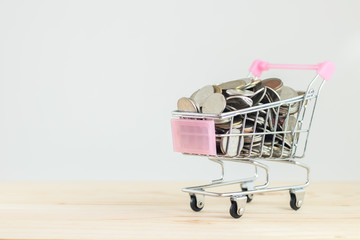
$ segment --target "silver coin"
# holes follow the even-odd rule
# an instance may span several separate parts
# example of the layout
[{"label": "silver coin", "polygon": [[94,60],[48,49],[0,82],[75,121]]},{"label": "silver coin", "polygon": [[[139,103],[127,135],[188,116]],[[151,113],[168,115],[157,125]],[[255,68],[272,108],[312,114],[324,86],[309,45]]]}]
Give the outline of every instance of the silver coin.
[{"label": "silver coin", "polygon": [[216,85],[213,85],[214,91],[216,93],[222,93],[222,88]]},{"label": "silver coin", "polygon": [[256,143],[251,146],[251,144],[244,144],[243,150],[241,154],[242,157],[258,157],[260,154],[260,143]]},{"label": "silver coin", "polygon": [[289,111],[291,113],[288,113],[292,115],[298,112],[300,104],[299,102],[294,102],[296,103],[293,103],[289,105],[282,105],[280,108],[280,112],[282,115],[286,115]]},{"label": "silver coin", "polygon": [[[293,89],[287,86],[283,86],[279,92],[279,94],[282,100],[293,98],[298,96],[298,93]],[[281,107],[281,112],[282,114],[286,114],[289,110],[290,112],[290,114],[294,114],[299,110],[299,106],[300,106],[299,102],[296,102],[290,105],[285,105]]]},{"label": "silver coin", "polygon": [[[267,110],[260,109],[262,110],[258,110],[259,116],[261,116],[265,118],[268,110],[266,109]],[[256,105],[260,106],[258,105],[263,105],[263,103],[262,104],[261,102]],[[256,114],[255,112],[254,114]]]},{"label": "silver coin", "polygon": [[[304,91],[299,91],[297,92],[298,96],[303,96],[307,93]],[[307,105],[308,101],[309,100],[305,100],[305,103],[303,104]],[[299,105],[298,107],[300,107],[300,102]]]},{"label": "silver coin", "polygon": [[[255,126],[255,122],[256,122],[256,125],[263,125],[265,120],[263,117],[259,116],[258,117],[257,119],[256,118],[256,113],[255,116],[251,115],[249,115],[246,119],[246,126],[250,126],[251,125],[253,129]],[[254,120],[256,120],[258,120],[256,121]]]},{"label": "silver coin", "polygon": [[202,107],[201,109],[202,113],[213,114],[219,114],[223,112],[225,108],[226,104],[226,102],[225,98],[222,94],[218,93],[214,93],[211,95],[203,102]]},{"label": "silver coin", "polygon": [[259,147],[261,144],[261,140],[257,141],[258,142],[253,142],[252,146],[251,145],[251,138],[248,138],[249,139],[245,141],[249,141],[244,143],[244,148],[250,149],[252,147],[252,150],[256,150],[254,149],[258,150],[260,149]]},{"label": "silver coin", "polygon": [[[252,119],[247,118],[246,121],[244,120],[243,121],[241,127],[241,131],[245,133],[250,133],[254,132],[254,121],[250,120]],[[243,122],[245,121],[245,126],[243,123]]]},{"label": "silver coin", "polygon": [[252,137],[253,136],[248,136],[244,137],[244,143],[249,143],[253,142],[253,144],[256,143],[258,143],[262,141],[262,137],[259,135],[255,135]]},{"label": "silver coin", "polygon": [[278,139],[276,137],[274,140],[273,135],[274,134],[270,134],[266,135],[266,136],[264,140],[264,145],[267,146],[272,146],[272,145],[274,141],[274,145],[278,143]]},{"label": "silver coin", "polygon": [[[218,125],[218,127],[228,129],[230,128],[231,117],[226,117],[228,118],[217,119],[213,120],[216,122],[214,123]],[[230,111],[235,111],[237,110],[229,106],[226,106],[224,112],[227,111],[227,112]],[[234,122],[235,124],[235,119],[239,117],[237,116],[235,116],[234,118]]]},{"label": "silver coin", "polygon": [[282,145],[277,145],[273,147],[273,153],[272,157],[286,157],[290,156],[291,152],[290,150],[286,148],[287,147],[282,148]]},{"label": "silver coin", "polygon": [[[274,90],[268,87],[265,87],[266,94],[264,98],[260,101],[263,103],[269,103],[279,101],[281,100],[279,94]],[[268,120],[269,118],[269,124],[272,128],[274,125],[275,116],[277,115],[277,107],[273,108],[272,107],[269,113]]]},{"label": "silver coin", "polygon": [[200,105],[194,100],[193,100],[195,95],[199,92],[200,89],[199,89],[191,95],[190,98],[194,103],[196,106],[199,113],[200,111]]},{"label": "silver coin", "polygon": [[231,120],[231,118],[224,118],[220,119],[216,119],[214,120],[215,124],[226,124],[230,122]]},{"label": "silver coin", "polygon": [[[249,154],[250,150],[244,147],[240,156],[241,157],[249,157]],[[251,152],[250,157],[258,157],[260,154],[259,155],[258,150],[253,149]]]},{"label": "silver coin", "polygon": [[[289,118],[284,120],[282,126],[283,131],[291,131],[295,129],[296,125],[296,117],[292,116],[289,116]],[[294,140],[293,135],[291,133],[287,133],[285,134],[285,138],[284,140],[286,144],[290,147],[291,147]],[[300,133],[296,133],[295,136],[296,140],[298,138],[299,134]]]},{"label": "silver coin", "polygon": [[297,92],[298,96],[304,95],[306,93],[303,91],[299,91]]},{"label": "silver coin", "polygon": [[[271,146],[269,146],[263,145],[263,146],[259,153],[261,153],[263,157],[269,157],[271,152]],[[261,152],[262,149],[262,154]]]},{"label": "silver coin", "polygon": [[243,86],[235,88],[236,89],[245,89],[251,86],[253,82],[253,78],[241,78],[243,79],[239,79],[245,81],[246,84]]},{"label": "silver coin", "polygon": [[252,106],[253,105],[253,101],[248,97],[237,95],[233,96],[231,96],[226,98],[226,103],[227,105],[232,107],[238,110],[241,109],[247,108]]},{"label": "silver coin", "polygon": [[283,142],[285,142],[285,147],[290,148],[291,148],[292,144],[291,146],[292,142],[287,138],[286,137],[284,141],[284,134],[276,134],[276,139],[279,144],[282,145]]},{"label": "silver coin", "polygon": [[281,99],[282,100],[293,98],[298,96],[298,93],[293,89],[287,86],[283,86],[278,92]]},{"label": "silver coin", "polygon": [[194,99],[195,95],[199,92],[200,89],[199,89],[193,93],[190,97],[190,99]]},{"label": "silver coin", "polygon": [[274,130],[275,123],[276,117],[276,110],[273,108],[272,108],[267,111],[269,111],[268,114],[267,125],[268,123],[267,127],[268,127],[272,130]]},{"label": "silver coin", "polygon": [[226,110],[231,111],[236,111],[238,110],[234,107],[227,105],[226,108]]},{"label": "silver coin", "polygon": [[201,108],[203,104],[207,98],[213,94],[214,94],[215,91],[213,86],[211,85],[207,85],[200,89],[192,95],[191,99],[195,101]]},{"label": "silver coin", "polygon": [[267,128],[269,127],[265,128],[263,127],[265,126],[257,126],[257,132],[265,133],[269,133],[272,131],[269,129]]},{"label": "silver coin", "polygon": [[226,90],[226,93],[230,96],[235,96],[239,95],[242,96],[250,97],[254,95],[254,92],[249,90],[233,89],[230,89]]},{"label": "silver coin", "polygon": [[221,87],[223,90],[234,89],[239,89],[247,85],[248,81],[248,78],[244,79],[242,79],[230,81],[222,83],[217,86]]},{"label": "silver coin", "polygon": [[[231,122],[231,118],[227,118],[227,119],[226,123],[225,121],[221,122],[216,122],[215,120],[216,127],[223,129],[230,129]],[[238,115],[234,117],[232,125],[232,128],[241,128],[242,126],[242,117],[239,115]]]},{"label": "silver coin", "polygon": [[269,98],[270,103],[271,102],[275,102],[277,101],[284,100],[281,97],[276,91],[269,87],[265,87],[266,89],[266,94]]},{"label": "silver coin", "polygon": [[[222,153],[228,156],[233,157],[237,156],[240,151],[242,150],[244,143],[243,137],[237,136],[232,136],[228,137],[224,137],[221,139],[221,143],[220,145]],[[234,134],[240,134],[240,130],[238,129],[232,129],[231,133]],[[226,134],[230,134],[230,130],[226,132]],[[227,143],[228,145],[228,150],[227,147]],[[229,145],[228,143],[229,140]]]},{"label": "silver coin", "polygon": [[265,118],[261,116],[259,116],[258,114],[257,119],[256,119],[256,114],[253,115],[249,115],[249,119],[254,119],[253,121],[255,122],[255,119],[257,120],[256,122],[257,122],[257,126],[259,126],[259,125],[264,125],[265,122]]},{"label": "silver coin", "polygon": [[244,86],[247,86],[251,84],[251,83],[255,80],[251,77],[247,78],[244,78],[240,79],[246,82],[246,85]]},{"label": "silver coin", "polygon": [[265,97],[266,93],[266,88],[261,88],[252,95],[251,98],[253,102],[253,106],[256,105],[261,102],[261,100]]},{"label": "silver coin", "polygon": [[178,100],[177,105],[179,111],[194,112],[199,112],[196,104],[193,100],[189,98],[183,97]]},{"label": "silver coin", "polygon": [[249,83],[245,86],[242,88],[240,89],[242,90],[246,90],[250,89],[254,91],[256,91],[260,89],[261,87],[262,89],[262,82],[261,80],[257,80],[251,79]]},{"label": "silver coin", "polygon": [[[265,157],[270,157],[277,158],[281,156],[282,157],[286,157],[290,156],[290,150],[284,147],[283,152],[282,150],[282,146],[278,145],[274,145],[273,147],[264,145],[262,149],[262,156]],[[272,151],[272,155],[271,153],[271,149],[273,149]]]}]

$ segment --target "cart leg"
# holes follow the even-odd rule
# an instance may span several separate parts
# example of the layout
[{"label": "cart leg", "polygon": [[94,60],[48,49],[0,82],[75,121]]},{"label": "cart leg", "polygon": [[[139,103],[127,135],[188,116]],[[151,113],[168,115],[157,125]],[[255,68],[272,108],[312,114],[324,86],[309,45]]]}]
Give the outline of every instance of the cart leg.
[{"label": "cart leg", "polygon": [[303,203],[305,194],[305,190],[301,188],[297,189],[290,189],[290,205],[292,209],[296,210],[300,209]]},{"label": "cart leg", "polygon": [[239,218],[244,214],[245,210],[245,206],[247,201],[247,197],[243,195],[241,196],[233,196],[230,198],[231,204],[230,211],[229,209],[230,215],[234,218]]},{"label": "cart leg", "polygon": [[[250,191],[255,189],[254,186],[254,182],[244,182],[246,183],[242,183],[241,186],[242,191],[245,192],[250,190]],[[254,196],[254,194],[247,194],[246,197],[247,197],[247,201],[248,203],[252,201]]]},{"label": "cart leg", "polygon": [[223,161],[222,161],[218,159],[214,159],[210,158],[208,159],[216,163],[218,163],[221,167],[221,178],[213,180],[212,179],[212,183],[222,182],[224,179],[224,165]]},{"label": "cart leg", "polygon": [[192,210],[197,212],[202,210],[204,206],[204,202],[205,198],[204,195],[194,194],[189,194],[190,196],[190,206]]}]

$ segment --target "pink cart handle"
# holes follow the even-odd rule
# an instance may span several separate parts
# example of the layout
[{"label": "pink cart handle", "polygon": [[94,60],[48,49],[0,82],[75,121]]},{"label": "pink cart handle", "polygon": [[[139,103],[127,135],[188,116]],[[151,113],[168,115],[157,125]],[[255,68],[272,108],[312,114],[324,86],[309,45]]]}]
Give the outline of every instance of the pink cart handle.
[{"label": "pink cart handle", "polygon": [[311,70],[316,70],[319,75],[326,81],[330,79],[334,72],[335,67],[333,62],[329,61],[325,61],[325,62],[314,65],[289,64],[271,64],[267,62],[259,60],[255,60],[252,64],[249,70],[255,77],[260,77],[263,71],[266,71],[270,69],[290,69]]}]

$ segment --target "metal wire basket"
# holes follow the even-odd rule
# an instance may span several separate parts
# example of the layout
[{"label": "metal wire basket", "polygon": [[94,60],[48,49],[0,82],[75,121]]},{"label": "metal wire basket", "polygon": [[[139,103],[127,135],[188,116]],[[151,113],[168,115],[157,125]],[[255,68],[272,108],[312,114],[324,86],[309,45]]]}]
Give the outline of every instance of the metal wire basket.
[{"label": "metal wire basket", "polygon": [[[304,157],[317,101],[324,82],[330,78],[334,71],[334,64],[328,61],[315,65],[270,64],[256,59],[250,67],[249,77],[259,78],[263,71],[271,69],[299,69],[316,70],[317,73],[303,94],[293,98],[264,104],[236,111],[227,112],[217,115],[176,111],[172,112],[172,127],[174,150],[186,154],[207,156],[211,160],[221,165],[221,178],[213,180],[210,184],[185,188],[181,190],[190,194],[190,206],[195,211],[200,211],[204,206],[204,196],[229,197],[231,201],[230,215],[235,218],[241,217],[244,212],[246,202],[251,202],[255,193],[285,190],[290,190],[290,205],[292,209],[297,210],[301,207],[304,199],[304,189],[309,183],[309,167],[297,160]],[[269,187],[269,167],[263,163],[263,160],[294,165],[306,169],[306,179],[302,184],[286,186]],[[228,181],[224,181],[224,161],[229,161],[250,164],[255,167],[253,177]],[[204,189],[223,186],[233,184],[240,184],[241,188],[235,192],[213,192]],[[264,170],[265,181],[259,185],[254,183],[259,178],[258,167]],[[216,127],[223,124],[229,130],[220,132]]]}]

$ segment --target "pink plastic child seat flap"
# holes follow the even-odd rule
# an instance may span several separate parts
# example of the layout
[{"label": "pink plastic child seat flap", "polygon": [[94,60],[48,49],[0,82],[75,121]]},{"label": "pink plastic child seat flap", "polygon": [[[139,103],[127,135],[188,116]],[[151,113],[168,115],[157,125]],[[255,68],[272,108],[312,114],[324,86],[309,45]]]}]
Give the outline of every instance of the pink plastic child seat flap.
[{"label": "pink plastic child seat flap", "polygon": [[216,155],[216,146],[215,129],[215,125],[213,120],[200,120],[178,119],[171,119],[172,132],[173,142],[173,147],[175,152],[194,154],[212,155]]}]

